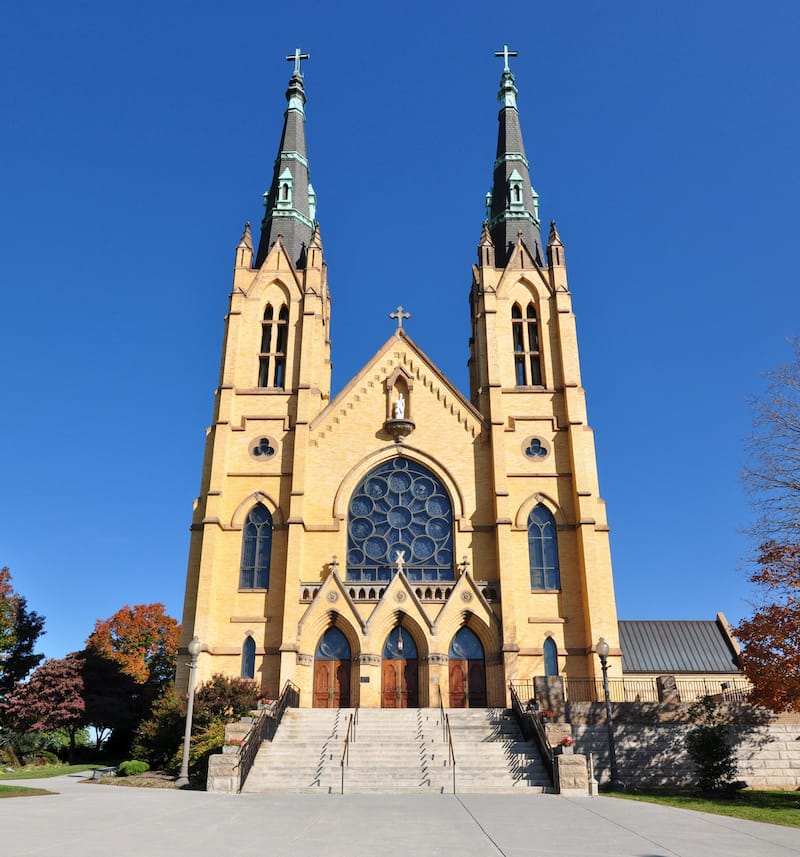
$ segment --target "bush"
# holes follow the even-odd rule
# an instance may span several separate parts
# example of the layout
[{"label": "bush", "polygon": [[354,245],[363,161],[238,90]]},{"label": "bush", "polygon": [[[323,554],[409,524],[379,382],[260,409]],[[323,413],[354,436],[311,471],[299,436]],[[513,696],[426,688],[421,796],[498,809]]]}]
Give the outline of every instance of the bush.
[{"label": "bush", "polygon": [[122,777],[133,776],[144,773],[150,770],[150,767],[147,762],[136,760],[129,760],[123,762],[118,766],[117,775]]},{"label": "bush", "polygon": [[693,704],[688,711],[690,717],[699,722],[686,736],[686,745],[689,756],[695,764],[698,772],[698,784],[701,792],[724,792],[734,790],[737,767],[734,750],[729,739],[729,724],[718,702],[708,695]]},{"label": "bush", "polygon": [[[257,707],[258,691],[255,682],[247,679],[233,678],[215,674],[211,679],[198,687],[195,698],[192,736],[190,748],[190,776],[196,781],[205,780],[208,756],[218,751],[224,741],[224,727],[226,723],[237,720]],[[185,722],[185,701],[180,699],[174,687],[169,687],[154,704],[150,718],[139,725],[132,749],[133,756],[148,760],[152,768],[176,773],[180,770]]]}]

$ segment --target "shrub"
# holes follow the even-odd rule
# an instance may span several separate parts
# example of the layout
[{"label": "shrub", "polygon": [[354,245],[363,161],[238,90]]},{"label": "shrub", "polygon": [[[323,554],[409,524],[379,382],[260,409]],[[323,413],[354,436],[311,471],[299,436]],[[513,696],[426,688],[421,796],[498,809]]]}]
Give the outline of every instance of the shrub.
[{"label": "shrub", "polygon": [[180,748],[184,730],[185,714],[185,706],[174,689],[170,686],[154,704],[151,715],[148,719],[142,722],[137,730],[132,747],[132,752],[135,757],[147,760],[153,769],[171,770],[174,753]]},{"label": "shrub", "polygon": [[718,792],[729,791],[736,788],[734,782],[737,770],[734,750],[729,739],[729,724],[718,702],[709,696],[704,696],[692,705],[688,711],[690,717],[699,723],[688,733],[685,740],[688,753],[697,768],[698,776],[698,784],[702,792]]},{"label": "shrub", "polygon": [[144,773],[150,770],[150,767],[147,762],[136,760],[129,760],[123,762],[118,766],[117,775],[122,777],[133,776]]}]

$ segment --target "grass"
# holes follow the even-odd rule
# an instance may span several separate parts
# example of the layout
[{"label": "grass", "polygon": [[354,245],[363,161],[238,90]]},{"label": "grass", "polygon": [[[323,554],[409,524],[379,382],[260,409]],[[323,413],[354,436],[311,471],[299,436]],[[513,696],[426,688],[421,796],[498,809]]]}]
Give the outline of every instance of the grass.
[{"label": "grass", "polygon": [[62,764],[60,765],[41,765],[18,768],[11,772],[0,770],[0,781],[23,779],[46,778],[72,773],[94,770],[95,768],[104,766],[93,764],[82,764],[74,765]]},{"label": "grass", "polygon": [[6,786],[0,785],[0,798],[25,797],[45,795],[51,795],[55,793],[43,789],[22,787],[20,786]]},{"label": "grass", "polygon": [[612,796],[625,799],[657,803],[670,806],[749,820],[800,828],[800,791],[747,790],[735,793],[732,797],[722,796],[718,797],[698,796],[686,791],[672,790],[638,789],[636,791],[621,793],[607,793]]}]

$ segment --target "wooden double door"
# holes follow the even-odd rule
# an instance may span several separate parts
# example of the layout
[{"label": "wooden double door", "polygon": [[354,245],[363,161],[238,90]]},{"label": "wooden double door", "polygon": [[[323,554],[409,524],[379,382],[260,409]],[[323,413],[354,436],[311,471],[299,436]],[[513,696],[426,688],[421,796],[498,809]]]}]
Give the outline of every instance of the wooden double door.
[{"label": "wooden double door", "polygon": [[414,659],[383,659],[382,664],[382,683],[381,704],[382,708],[400,708],[417,707],[419,703],[418,684],[418,660]]},{"label": "wooden double door", "polygon": [[487,706],[486,687],[486,672],[484,659],[455,659],[451,658],[449,662],[449,706],[453,708],[482,708]]},{"label": "wooden double door", "polygon": [[351,666],[350,661],[334,660],[316,660],[314,667],[314,683],[313,706],[322,708],[350,707],[350,676]]}]

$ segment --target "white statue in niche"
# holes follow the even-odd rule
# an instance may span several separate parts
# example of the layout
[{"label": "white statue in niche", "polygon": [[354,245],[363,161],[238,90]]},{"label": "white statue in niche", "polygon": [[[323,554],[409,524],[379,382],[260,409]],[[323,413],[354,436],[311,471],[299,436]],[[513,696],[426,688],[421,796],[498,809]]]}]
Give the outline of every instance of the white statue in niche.
[{"label": "white statue in niche", "polygon": [[405,400],[402,392],[400,392],[393,406],[393,415],[394,419],[401,420],[405,418]]}]

